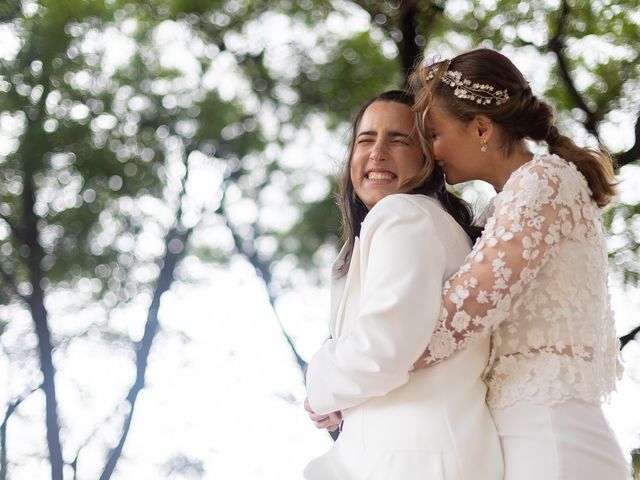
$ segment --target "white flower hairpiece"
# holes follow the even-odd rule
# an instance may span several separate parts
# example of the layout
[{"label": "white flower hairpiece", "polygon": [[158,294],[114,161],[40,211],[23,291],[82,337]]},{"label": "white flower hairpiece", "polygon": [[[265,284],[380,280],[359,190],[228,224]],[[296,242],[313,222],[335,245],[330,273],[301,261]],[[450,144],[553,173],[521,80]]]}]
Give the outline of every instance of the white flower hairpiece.
[{"label": "white flower hairpiece", "polygon": [[[501,105],[509,100],[509,96],[507,90],[497,90],[491,85],[485,84],[473,83],[468,79],[462,79],[462,72],[456,71],[448,70],[440,76],[440,81],[453,88],[454,88],[454,96],[460,98],[469,100],[481,105],[487,105],[495,101],[496,105]],[[436,76],[432,69],[427,76],[427,80],[431,80]]]}]

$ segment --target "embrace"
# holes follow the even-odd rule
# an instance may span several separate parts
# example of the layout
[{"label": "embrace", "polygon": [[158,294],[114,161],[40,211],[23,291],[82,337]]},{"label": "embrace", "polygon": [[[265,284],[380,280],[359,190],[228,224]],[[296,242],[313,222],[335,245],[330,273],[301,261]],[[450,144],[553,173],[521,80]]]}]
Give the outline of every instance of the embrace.
[{"label": "embrace", "polygon": [[[607,252],[600,210],[615,196],[612,158],[604,150],[581,148],[557,130],[551,106],[535,96],[521,72],[503,54],[479,48],[448,60],[417,66],[410,79],[410,91],[388,91],[364,104],[353,121],[348,157],[340,182],[340,204],[345,243],[332,269],[330,337],[308,364],[306,409],[317,427],[340,431],[339,439],[327,453],[307,464],[303,478],[315,480],[622,480],[629,478],[628,464],[603,415],[600,405],[614,388],[621,369],[607,286]],[[498,192],[483,221],[474,223],[470,207],[445,186],[482,179]],[[528,148],[534,142],[545,143],[548,149],[533,154]]]}]

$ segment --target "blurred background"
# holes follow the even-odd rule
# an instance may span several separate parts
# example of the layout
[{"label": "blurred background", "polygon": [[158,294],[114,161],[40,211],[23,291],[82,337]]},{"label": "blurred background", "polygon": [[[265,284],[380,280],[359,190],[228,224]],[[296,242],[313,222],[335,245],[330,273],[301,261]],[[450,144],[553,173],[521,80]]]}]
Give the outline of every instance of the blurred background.
[{"label": "blurred background", "polygon": [[[306,461],[330,448],[332,438],[312,426],[302,408],[305,363],[328,336],[328,266],[339,248],[338,213],[332,197],[336,173],[344,160],[349,119],[361,102],[386,89],[403,87],[408,70],[422,54],[445,58],[478,46],[494,47],[509,56],[530,80],[534,92],[554,103],[561,129],[582,144],[603,144],[617,157],[621,196],[604,214],[608,231],[612,297],[626,372],[605,411],[624,449],[630,454],[640,447],[639,245],[640,235],[640,14],[636,0],[449,1],[305,0],[0,0],[0,480],[77,479],[298,479]],[[458,191],[481,209],[493,193],[486,185],[470,183]]]}]

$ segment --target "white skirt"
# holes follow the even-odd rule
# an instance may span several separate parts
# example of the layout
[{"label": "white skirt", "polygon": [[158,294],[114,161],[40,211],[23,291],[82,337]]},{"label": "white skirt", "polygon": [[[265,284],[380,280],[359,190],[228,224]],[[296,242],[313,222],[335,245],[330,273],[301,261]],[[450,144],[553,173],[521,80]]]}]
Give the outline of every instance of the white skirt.
[{"label": "white skirt", "polygon": [[560,404],[549,406],[543,406],[524,401],[502,409],[492,409],[492,413],[502,445],[505,467],[505,480],[630,480],[630,470],[620,447],[599,406],[589,404],[576,400],[570,400]]}]

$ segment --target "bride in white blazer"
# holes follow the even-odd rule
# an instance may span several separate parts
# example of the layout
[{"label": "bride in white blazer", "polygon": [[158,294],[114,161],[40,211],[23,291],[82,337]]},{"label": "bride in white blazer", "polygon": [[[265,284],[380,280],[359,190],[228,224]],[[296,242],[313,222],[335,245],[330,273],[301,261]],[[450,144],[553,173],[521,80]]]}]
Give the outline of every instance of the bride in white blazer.
[{"label": "bride in white blazer", "polygon": [[403,91],[385,92],[364,105],[354,120],[349,158],[342,184],[341,203],[346,242],[332,268],[330,338],[310,361],[307,372],[307,407],[316,425],[333,429],[333,421],[341,414],[341,432],[334,446],[324,455],[309,462],[303,476],[310,480],[500,480],[503,476],[503,463],[497,433],[485,402],[486,388],[480,376],[488,361],[489,339],[482,340],[432,368],[410,371],[430,340],[440,314],[442,283],[458,270],[469,251],[474,231],[469,210],[458,198],[446,192],[441,171],[431,169],[432,162],[426,162],[414,125],[413,97]]}]

